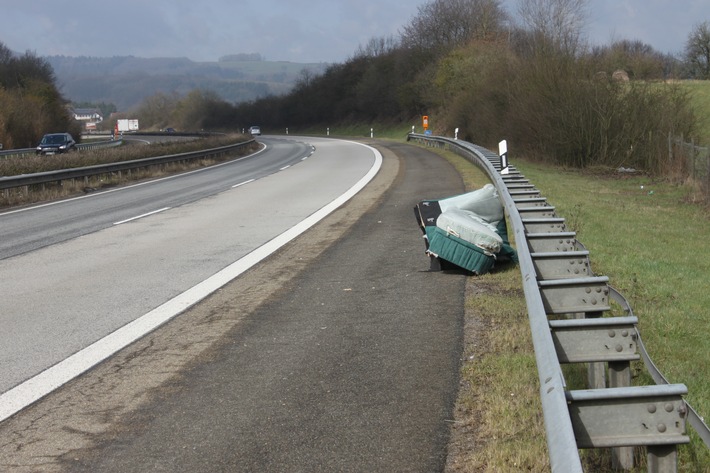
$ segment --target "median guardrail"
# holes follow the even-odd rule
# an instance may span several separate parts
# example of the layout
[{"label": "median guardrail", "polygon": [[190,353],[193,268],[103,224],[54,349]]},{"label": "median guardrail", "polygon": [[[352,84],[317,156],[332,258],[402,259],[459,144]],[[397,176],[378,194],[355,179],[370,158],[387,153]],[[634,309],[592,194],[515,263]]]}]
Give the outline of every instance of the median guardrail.
[{"label": "median guardrail", "polygon": [[[119,140],[103,140],[87,143],[77,144],[77,150],[83,150],[117,147],[123,144],[122,140],[118,139]],[[15,149],[3,150],[0,147],[0,157],[18,156],[29,155],[34,155],[36,151],[36,148]]]},{"label": "median guardrail", "polygon": [[[634,468],[633,447],[646,447],[649,473],[673,473],[677,472],[677,445],[690,442],[686,432],[686,419],[710,447],[710,431],[701,418],[682,397],[688,392],[684,384],[669,384],[652,363],[642,343],[635,316],[625,298],[610,285],[607,277],[595,276],[591,271],[589,253],[573,232],[567,230],[564,219],[558,215],[539,190],[510,165],[503,174],[501,157],[485,148],[461,140],[411,133],[407,139],[427,146],[445,148],[462,156],[485,172],[498,191],[507,213],[516,244],[540,384],[540,394],[552,472],[574,473],[583,471],[578,449],[595,448],[612,448],[612,460],[616,469],[627,470]],[[561,366],[565,363],[587,363],[589,389],[568,391]],[[656,385],[631,387],[631,362],[640,359],[644,361]],[[614,302],[624,310],[625,316],[606,316]]]},{"label": "median guardrail", "polygon": [[0,177],[0,190],[53,182],[60,182],[64,180],[83,178],[87,178],[91,176],[120,172],[184,161],[221,157],[250,145],[256,141],[252,139],[245,142],[193,152],[169,155],[98,165],[61,170],[50,171],[25,175]]}]

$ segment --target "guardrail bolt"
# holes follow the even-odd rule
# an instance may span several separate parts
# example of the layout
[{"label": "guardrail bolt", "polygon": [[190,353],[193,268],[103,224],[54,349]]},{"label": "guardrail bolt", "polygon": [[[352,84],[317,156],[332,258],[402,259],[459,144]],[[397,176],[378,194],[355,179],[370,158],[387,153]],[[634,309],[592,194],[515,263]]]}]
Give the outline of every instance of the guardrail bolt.
[{"label": "guardrail bolt", "polygon": [[648,412],[652,414],[656,412],[657,408],[655,404],[649,404],[647,408]]}]

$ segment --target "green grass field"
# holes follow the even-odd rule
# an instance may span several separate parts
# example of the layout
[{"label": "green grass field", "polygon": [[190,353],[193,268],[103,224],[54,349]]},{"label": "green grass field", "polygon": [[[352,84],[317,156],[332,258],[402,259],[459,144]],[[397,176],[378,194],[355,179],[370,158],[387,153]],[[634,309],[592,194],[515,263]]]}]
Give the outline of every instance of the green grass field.
[{"label": "green grass field", "polygon": [[706,146],[710,144],[710,81],[684,81],[680,84],[691,93],[691,100],[695,112],[698,118],[698,136],[692,137],[699,141],[701,145]]}]

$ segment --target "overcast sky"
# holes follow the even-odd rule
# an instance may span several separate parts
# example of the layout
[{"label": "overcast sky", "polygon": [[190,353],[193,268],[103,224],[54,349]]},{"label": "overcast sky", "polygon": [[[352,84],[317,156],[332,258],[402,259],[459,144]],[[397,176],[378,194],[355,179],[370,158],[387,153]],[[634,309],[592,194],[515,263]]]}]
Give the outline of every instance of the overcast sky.
[{"label": "overcast sky", "polygon": [[[80,0],[0,0],[0,41],[12,50],[21,53],[29,50],[37,55],[95,56],[186,57],[196,61],[214,61],[224,55],[238,53],[259,53],[267,59],[300,62],[343,62],[371,38],[394,35],[417,14],[417,6],[427,2],[422,0]],[[693,26],[703,21],[710,21],[710,0],[589,0],[590,10],[588,35],[591,42],[602,45],[620,39],[640,40],[665,53],[681,52]],[[517,7],[517,0],[503,0],[504,6],[514,13]]]}]

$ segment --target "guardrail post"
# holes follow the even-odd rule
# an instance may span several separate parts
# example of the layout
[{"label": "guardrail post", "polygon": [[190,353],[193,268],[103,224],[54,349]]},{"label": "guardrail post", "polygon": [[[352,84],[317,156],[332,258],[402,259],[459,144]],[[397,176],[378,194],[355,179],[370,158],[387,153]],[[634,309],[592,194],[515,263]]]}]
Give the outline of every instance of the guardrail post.
[{"label": "guardrail post", "polygon": [[536,219],[549,218],[556,217],[555,207],[546,205],[544,206],[533,206],[518,208],[518,212],[522,219]]},{"label": "guardrail post", "polygon": [[[629,361],[611,361],[608,363],[609,371],[609,387],[613,388],[618,387],[627,387],[631,386],[632,377],[631,374],[631,365]],[[634,466],[634,452],[633,447],[617,447],[612,449],[612,467],[616,470],[622,470],[626,471],[631,470]]]},{"label": "guardrail post", "polygon": [[[588,387],[591,389],[602,389],[607,387],[606,371],[606,367],[605,363],[599,362],[588,363]],[[603,312],[592,312],[590,313],[583,314],[583,318],[586,314],[586,318],[591,319],[599,319],[603,317]]]},{"label": "guardrail post", "polygon": [[534,266],[539,279],[550,280],[567,278],[586,277],[592,275],[588,257],[589,251],[564,251],[562,252],[543,252],[531,253]]},{"label": "guardrail post", "polygon": [[528,233],[557,233],[566,231],[565,219],[560,217],[552,217],[550,218],[541,218],[523,219],[522,221]]},{"label": "guardrail post", "polygon": [[531,233],[527,234],[527,242],[531,253],[560,252],[569,252],[577,250],[576,232],[558,232],[556,233],[541,233],[535,234]]},{"label": "guardrail post", "polygon": [[677,445],[689,443],[689,438],[686,434],[686,407],[682,395],[687,394],[687,386],[681,384],[574,391],[566,392],[577,443],[580,448],[628,447],[643,446],[647,447],[648,471],[655,473],[675,473],[677,469]]},{"label": "guardrail post", "polygon": [[547,314],[568,314],[583,313],[587,314],[610,311],[609,300],[608,277],[603,276],[585,277],[568,279],[548,280],[538,281],[542,298]]},{"label": "guardrail post", "polygon": [[[631,383],[630,361],[639,359],[636,342],[635,329],[638,320],[634,315],[625,317],[590,318],[555,320],[549,322],[560,363],[587,363],[594,368],[593,376],[600,376],[597,370],[604,370],[604,362],[608,362],[609,372],[609,388],[629,387]],[[634,465],[633,447],[613,447],[611,452],[613,468],[617,470],[631,470]]]},{"label": "guardrail post", "polygon": [[673,473],[677,472],[677,465],[678,461],[677,448],[675,445],[662,445],[658,446],[648,447],[647,462],[647,469],[648,473]]}]

